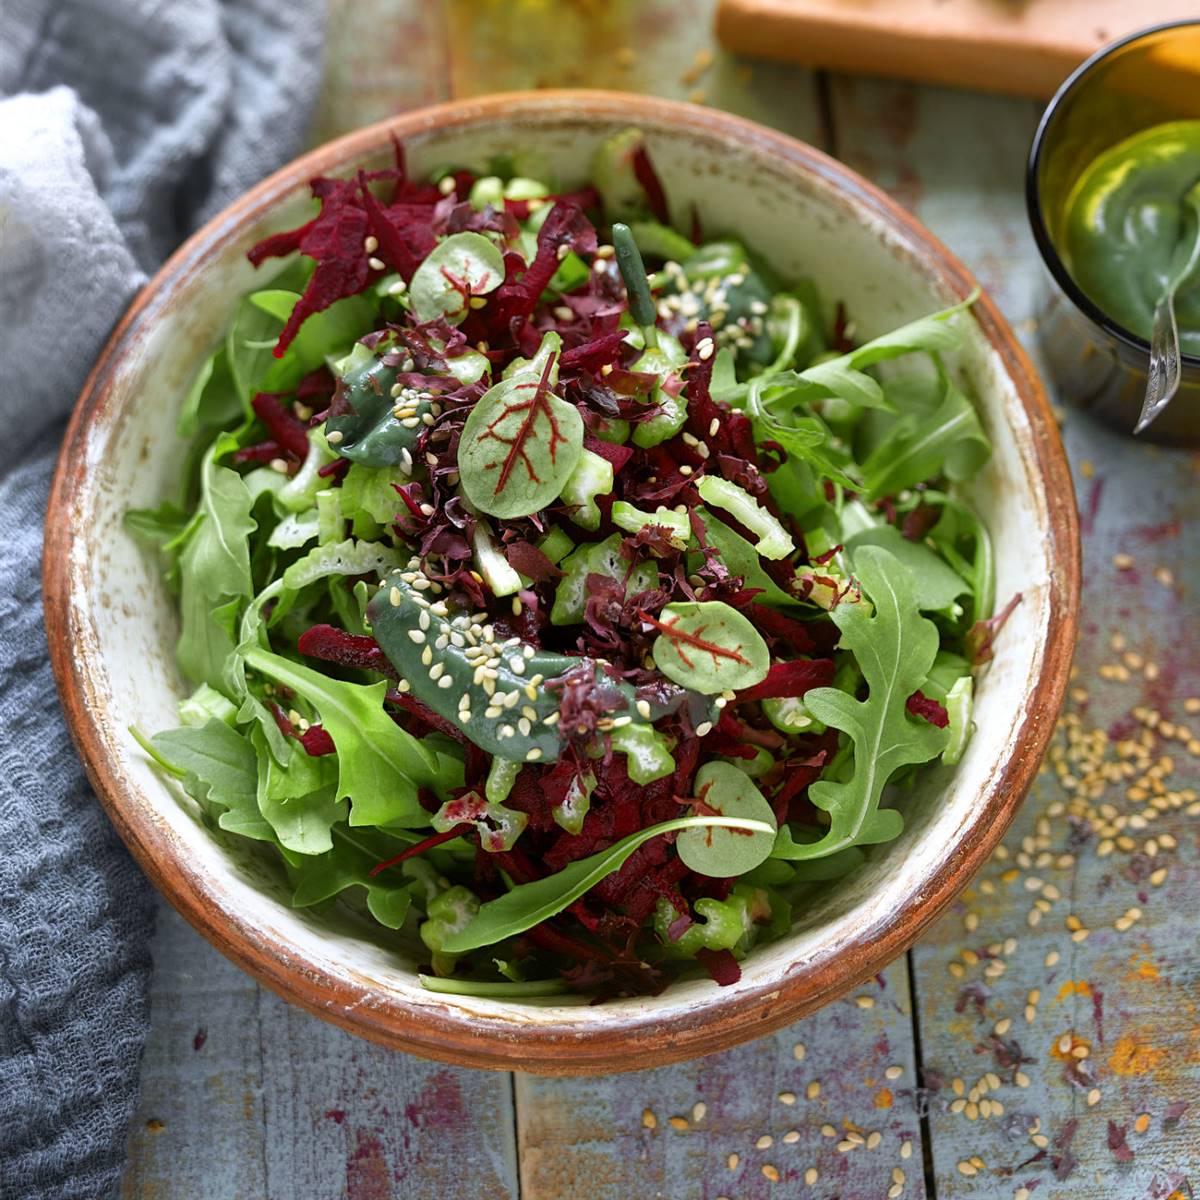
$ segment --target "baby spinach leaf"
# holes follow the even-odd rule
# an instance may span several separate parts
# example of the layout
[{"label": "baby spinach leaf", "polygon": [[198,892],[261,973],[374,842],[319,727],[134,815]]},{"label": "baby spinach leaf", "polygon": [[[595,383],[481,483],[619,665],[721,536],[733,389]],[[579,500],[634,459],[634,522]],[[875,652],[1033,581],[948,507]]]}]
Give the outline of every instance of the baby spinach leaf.
[{"label": "baby spinach leaf", "polygon": [[855,559],[859,580],[873,604],[874,617],[860,604],[838,604],[830,615],[841,631],[841,649],[852,651],[870,691],[865,701],[833,688],[811,689],[803,698],[811,714],[825,724],[848,733],[853,743],[853,774],[844,782],[822,779],[809,787],[810,800],[830,815],[830,829],[816,842],[796,847],[791,857],[804,859],[824,857],[851,846],[890,841],[899,835],[903,822],[898,812],[878,809],[882,793],[889,778],[901,767],[930,760],[942,751],[946,741],[945,731],[907,715],[906,700],[923,684],[939,647],[938,628],[919,613],[916,585],[909,570],[882,547],[864,545]]},{"label": "baby spinach leaf", "polygon": [[426,322],[442,318],[455,325],[461,323],[470,312],[470,299],[492,292],[504,282],[505,272],[502,254],[494,243],[480,233],[460,232],[445,238],[428,255],[414,273],[409,289],[414,313],[420,321]]},{"label": "baby spinach leaf", "polygon": [[660,631],[652,649],[655,662],[665,676],[680,685],[705,694],[749,687],[764,680],[771,664],[767,645],[750,621],[735,609],[721,601],[670,603],[662,609],[657,619],[641,612],[640,619]]},{"label": "baby spinach leaf", "polygon": [[553,333],[546,336],[535,358],[487,391],[472,410],[464,426],[457,454],[463,489],[477,509],[505,519],[531,515],[556,499],[577,465],[583,449],[583,421],[576,407],[552,394],[555,359],[562,341]]},{"label": "baby spinach leaf", "polygon": [[339,775],[335,798],[349,797],[352,803],[349,820],[351,826],[391,824],[420,826],[428,824],[429,817],[416,798],[419,787],[427,787],[440,794],[462,783],[461,765],[445,759],[396,725],[383,709],[386,681],[367,686],[342,682],[252,644],[243,654],[247,666],[294,690],[316,708],[337,749]]},{"label": "baby spinach leaf", "polygon": [[446,953],[459,954],[498,942],[527,930],[562,911],[608,875],[619,869],[636,849],[655,837],[695,827],[714,826],[743,829],[753,833],[774,833],[774,826],[756,820],[717,816],[696,816],[672,819],[633,833],[597,854],[575,861],[553,875],[515,887],[504,895],[482,905],[464,928],[451,935],[441,948]]},{"label": "baby spinach leaf", "polygon": [[731,764],[714,761],[702,766],[696,774],[694,788],[695,796],[707,809],[720,816],[744,818],[761,823],[769,832],[717,826],[687,828],[679,834],[675,845],[680,858],[692,871],[715,879],[742,875],[770,857],[775,843],[775,817],[770,805],[748,775]]}]

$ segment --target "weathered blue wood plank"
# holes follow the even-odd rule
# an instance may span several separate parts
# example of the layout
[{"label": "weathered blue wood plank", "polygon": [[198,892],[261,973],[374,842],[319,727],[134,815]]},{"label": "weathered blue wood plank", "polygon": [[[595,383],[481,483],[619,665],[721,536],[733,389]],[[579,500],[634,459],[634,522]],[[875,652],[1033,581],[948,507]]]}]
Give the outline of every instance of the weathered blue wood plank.
[{"label": "weathered blue wood plank", "polygon": [[[1056,750],[1003,848],[959,905],[914,952],[937,1187],[941,1196],[1134,1197],[1190,1196],[1200,1180],[1200,1030],[1195,1009],[1200,966],[1193,910],[1200,883],[1196,828],[1200,744],[1188,721],[1200,732],[1200,700],[1200,639],[1195,598],[1200,581],[1200,509],[1196,457],[1138,444],[1064,407],[1064,431],[1084,518],[1083,618],[1072,696]],[[891,189],[974,268],[1031,343],[1042,272],[1025,220],[1021,173],[1034,118],[1028,103],[864,81],[840,80],[833,91],[841,155]],[[1155,735],[1145,727],[1152,711],[1164,714]]]},{"label": "weathered blue wood plank", "polygon": [[164,905],[154,949],[152,1025],[143,1063],[141,1104],[132,1135],[123,1196],[196,1200],[314,1200],[337,1197],[353,1200],[428,1197],[440,1200],[508,1200],[518,1195],[510,1077],[446,1067],[370,1045],[283,1003],[221,957]]},{"label": "weathered blue wood plank", "polygon": [[543,1079],[517,1075],[516,1090],[523,1200],[560,1200],[585,1195],[591,1200],[661,1197],[665,1200],[754,1200],[801,1195],[859,1197],[924,1196],[907,968],[901,959],[874,982],[778,1034],[697,1061],[637,1074],[591,1079]]}]

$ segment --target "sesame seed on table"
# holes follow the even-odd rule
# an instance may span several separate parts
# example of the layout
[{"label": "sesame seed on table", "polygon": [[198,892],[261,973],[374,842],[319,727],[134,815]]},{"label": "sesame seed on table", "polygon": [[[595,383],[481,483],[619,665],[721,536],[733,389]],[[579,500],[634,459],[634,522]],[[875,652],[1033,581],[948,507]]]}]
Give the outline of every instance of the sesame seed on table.
[{"label": "sesame seed on table", "polygon": [[[1197,457],[1135,443],[1064,409],[1063,429],[1081,507],[1085,570],[1080,640],[1066,712],[1035,788],[997,855],[922,942],[873,981],[786,1030],[709,1058],[649,1072],[604,1078],[548,1079],[449,1068],[371,1046],[287,1006],[226,961],[164,906],[156,942],[152,1021],[124,1195],[214,1200],[231,1196],[555,1200],[968,1197],[1022,1200],[1182,1200],[1200,1191],[1200,969],[1195,913],[1200,897],[1200,494]],[[842,76],[732,59],[711,40],[712,0],[551,4],[542,0],[331,0],[329,67],[314,136],[321,141],[398,110],[457,96],[532,86],[592,86],[643,90],[735,111],[827,148],[906,204],[976,272],[1032,351],[1042,271],[1024,217],[1023,163],[1039,108],[1033,102]]]}]

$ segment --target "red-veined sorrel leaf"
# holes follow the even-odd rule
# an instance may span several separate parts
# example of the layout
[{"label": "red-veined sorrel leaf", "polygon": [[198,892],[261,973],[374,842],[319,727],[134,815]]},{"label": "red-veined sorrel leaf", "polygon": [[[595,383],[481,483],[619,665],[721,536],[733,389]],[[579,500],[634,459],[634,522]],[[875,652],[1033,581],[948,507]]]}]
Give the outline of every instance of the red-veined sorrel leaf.
[{"label": "red-veined sorrel leaf", "polygon": [[472,411],[464,427],[458,451],[458,462],[464,491],[475,507],[496,517],[507,519],[531,515],[555,500],[579,460],[583,447],[584,426],[577,408],[554,395],[555,361],[561,342],[556,334],[548,334],[534,359],[486,392]]},{"label": "red-veined sorrel leaf", "polygon": [[725,878],[743,874],[755,868],[770,856],[774,846],[776,822],[771,806],[747,774],[733,765],[721,762],[708,762],[697,773],[694,786],[695,797],[703,807],[699,811],[706,815],[742,818],[763,823],[767,829],[758,831],[717,826],[690,827],[679,834],[675,845],[680,858],[695,873],[715,878]]},{"label": "red-veined sorrel leaf", "polygon": [[719,601],[668,604],[656,618],[640,612],[641,619],[657,628],[660,634],[653,645],[653,657],[661,672],[677,684],[705,694],[750,687],[765,679],[770,666],[770,655],[766,643],[751,623],[731,606]]},{"label": "red-veined sorrel leaf", "polygon": [[452,326],[461,323],[470,312],[470,300],[494,291],[504,280],[504,263],[500,250],[487,238],[476,232],[461,232],[446,238],[435,247],[416,270],[410,286],[413,310],[418,319],[425,322],[444,317]]}]

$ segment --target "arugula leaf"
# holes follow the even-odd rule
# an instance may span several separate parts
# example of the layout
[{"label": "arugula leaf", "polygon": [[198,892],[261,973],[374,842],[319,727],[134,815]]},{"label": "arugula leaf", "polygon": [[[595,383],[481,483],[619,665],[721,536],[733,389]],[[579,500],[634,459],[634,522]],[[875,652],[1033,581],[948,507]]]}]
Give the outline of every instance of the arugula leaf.
[{"label": "arugula leaf", "polygon": [[134,732],[145,748],[162,765],[180,777],[185,790],[206,808],[218,807],[217,825],[223,830],[256,840],[269,842],[279,847],[291,861],[291,856],[280,844],[272,825],[263,817],[258,805],[258,755],[248,738],[220,720],[214,719],[201,727],[185,727],[160,733],[145,742]]},{"label": "arugula leaf", "polygon": [[261,731],[256,728],[251,735],[257,758],[256,796],[260,813],[273,829],[281,845],[299,854],[316,855],[332,849],[330,830],[333,824],[346,818],[347,808],[345,801],[334,798],[338,768],[333,756],[312,757],[298,746],[292,746],[287,765],[280,765],[268,751]]},{"label": "arugula leaf", "polygon": [[202,726],[187,726],[159,733],[150,738],[150,744],[162,757],[158,760],[178,773],[193,776],[203,783],[209,800],[227,809],[241,808],[256,795],[256,754],[247,738],[222,721],[214,718]]},{"label": "arugula leaf", "polygon": [[766,677],[770,664],[770,655],[766,643],[748,619],[735,609],[721,601],[670,603],[661,610],[658,619],[640,612],[641,620],[660,631],[651,651],[658,669],[675,683],[705,694],[713,694],[729,689],[742,689],[760,682]]},{"label": "arugula leaf", "polygon": [[237,422],[245,413],[230,367],[226,349],[220,346],[205,362],[191,384],[178,417],[177,430],[180,437],[189,438],[208,431],[217,431]]},{"label": "arugula leaf", "polygon": [[471,411],[464,426],[457,454],[463,490],[478,509],[501,519],[531,515],[556,499],[572,474],[583,452],[583,421],[577,407],[553,395],[556,356],[562,343],[557,334],[547,333],[535,358],[489,389]]},{"label": "arugula leaf", "polygon": [[570,991],[570,986],[564,979],[480,981],[450,977],[446,978],[419,974],[418,978],[424,988],[430,991],[445,994],[468,995],[496,998],[535,998],[561,995]]},{"label": "arugula leaf", "polygon": [[418,836],[406,836],[398,831],[392,835],[366,829],[351,831],[343,825],[335,825],[331,830],[332,849],[323,854],[308,858],[291,874],[295,888],[291,902],[293,907],[307,907],[324,902],[352,887],[365,888],[368,909],[372,916],[387,928],[398,929],[403,925],[419,883],[414,880],[397,886],[388,884],[371,876],[370,871],[377,863],[393,856],[397,840],[414,844]]},{"label": "arugula leaf", "polygon": [[907,698],[923,684],[939,647],[939,634],[932,622],[920,615],[913,576],[894,556],[878,546],[863,546],[856,559],[860,582],[874,604],[874,617],[867,615],[864,605],[838,604],[830,615],[842,632],[841,647],[853,653],[870,690],[863,701],[831,687],[807,691],[804,703],[815,719],[849,734],[854,746],[854,770],[848,781],[819,780],[808,789],[813,804],[830,814],[830,829],[817,842],[796,847],[795,859],[823,858],[847,847],[893,840],[904,825],[898,812],[878,808],[887,779],[903,766],[928,761],[941,752],[946,742],[945,732],[928,723],[911,718],[906,711]]},{"label": "arugula leaf", "polygon": [[956,304],[932,314],[927,315],[869,341],[826,365],[841,363],[857,371],[885,360],[916,352],[935,354],[956,349],[962,345],[962,336],[951,320],[972,306],[981,294],[976,288],[968,297]]},{"label": "arugula leaf", "polygon": [[705,807],[720,816],[746,818],[765,825],[770,832],[754,832],[717,826],[708,828],[692,827],[679,834],[675,845],[680,858],[693,872],[713,878],[724,878],[741,875],[757,866],[771,856],[775,841],[776,819],[770,805],[747,774],[729,763],[714,761],[703,765],[695,776],[694,793]]},{"label": "arugula leaf", "polygon": [[498,942],[527,930],[562,911],[608,875],[619,869],[636,849],[657,836],[696,827],[709,826],[742,829],[752,833],[775,833],[772,825],[749,819],[715,816],[694,816],[672,819],[632,833],[601,852],[569,864],[561,870],[540,880],[518,885],[502,896],[483,904],[465,927],[449,936],[441,948],[445,953],[459,954]]},{"label": "arugula leaf", "polygon": [[804,848],[820,839],[822,831],[814,826],[805,828],[813,836],[797,843],[790,825],[784,825],[779,830],[771,856],[773,861],[797,861],[789,882],[793,883],[827,881],[841,878],[865,862],[865,854],[858,846],[852,846],[818,859],[804,859]]},{"label": "arugula leaf", "polygon": [[226,350],[230,374],[240,394],[247,401],[257,391],[290,392],[306,374],[347,353],[356,340],[374,327],[376,303],[365,293],[338,300],[322,311],[309,315],[281,359],[273,354],[279,336],[299,297],[299,293],[290,289],[275,287],[249,293],[239,305],[227,337]]},{"label": "arugula leaf", "polygon": [[446,760],[395,724],[383,709],[383,699],[389,685],[384,680],[372,685],[350,684],[322,674],[253,644],[243,652],[246,665],[293,689],[316,708],[337,749],[339,776],[335,795],[338,800],[348,796],[352,802],[349,821],[352,826],[393,824],[411,826],[428,825],[429,815],[418,802],[418,788],[427,787],[441,795],[462,783],[461,764]]},{"label": "arugula leaf", "polygon": [[908,568],[917,587],[918,606],[924,611],[946,614],[954,618],[962,615],[961,607],[957,603],[958,598],[971,590],[969,583],[928,545],[905,538],[900,530],[891,525],[880,525],[859,531],[845,541],[845,550],[853,565],[859,552],[865,546],[880,546]]},{"label": "arugula leaf", "polygon": [[251,691],[247,682],[245,654],[253,646],[269,649],[265,623],[262,614],[266,604],[280,594],[283,587],[282,580],[275,580],[260,592],[247,607],[242,617],[235,651],[226,658],[222,674],[223,691],[240,705],[236,719],[243,724],[257,722],[270,751],[280,764],[287,763],[290,752],[288,740],[279,728],[270,710]]},{"label": "arugula leaf", "polygon": [[239,599],[253,594],[248,537],[258,526],[251,514],[253,501],[240,475],[216,464],[215,458],[229,449],[232,441],[227,435],[217,439],[201,466],[201,493],[197,523],[183,551],[180,566],[182,628],[176,654],[183,673],[193,682],[220,687],[225,659],[234,646],[232,630]]},{"label": "arugula leaf", "polygon": [[[969,624],[990,617],[995,607],[995,587],[994,554],[990,535],[985,524],[971,508],[961,501],[944,493],[929,490],[919,494],[918,501],[942,507],[942,516],[928,535],[944,558],[970,583],[974,603]],[[960,545],[964,538],[971,543],[970,559],[963,556]]]},{"label": "arugula leaf", "polygon": [[932,413],[906,412],[883,431],[879,443],[862,465],[863,484],[869,495],[875,498],[896,493],[942,474],[955,481],[967,480],[978,471],[990,456],[991,444],[981,424],[974,405],[954,384],[945,371],[939,368],[940,402]]},{"label": "arugula leaf", "polygon": [[[832,432],[821,418],[813,414],[790,418],[786,424],[771,410],[765,392],[770,381],[761,377],[751,381],[746,394],[746,411],[753,422],[756,441],[775,441],[791,456],[809,464],[821,475],[844,487],[855,491],[861,486],[848,469],[851,465],[849,454],[835,445]],[[783,396],[793,401],[793,407],[806,390],[793,388]],[[827,389],[814,385],[816,395],[809,395],[810,399],[828,397]]]},{"label": "arugula leaf", "polygon": [[409,289],[414,313],[422,323],[443,318],[453,325],[459,325],[469,315],[471,298],[492,292],[504,282],[505,272],[502,254],[496,245],[481,233],[461,232],[447,237],[433,248],[414,273]]}]

